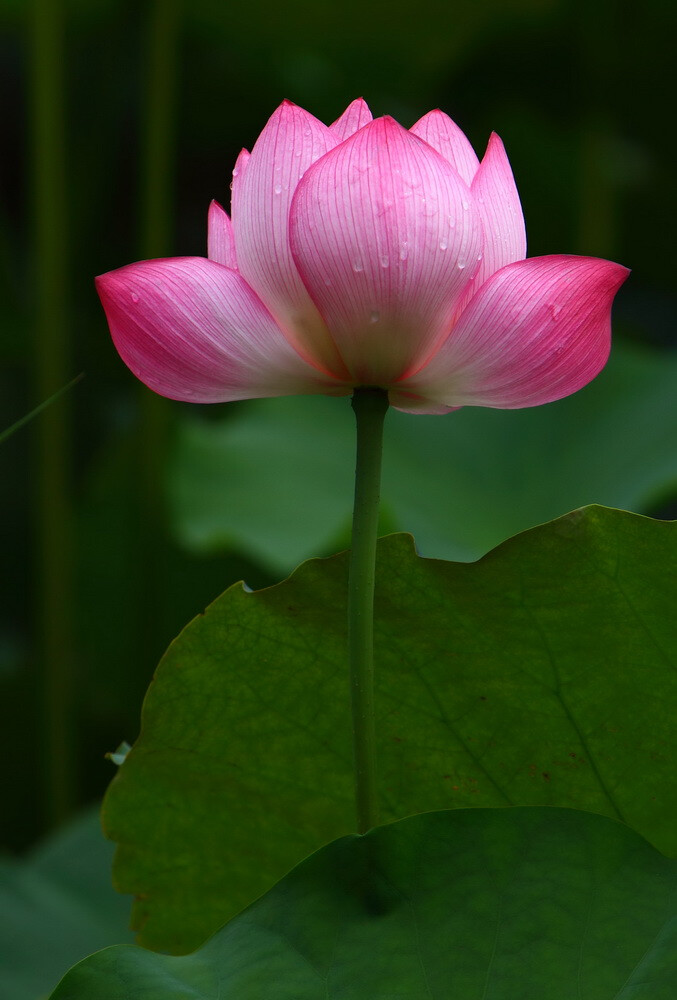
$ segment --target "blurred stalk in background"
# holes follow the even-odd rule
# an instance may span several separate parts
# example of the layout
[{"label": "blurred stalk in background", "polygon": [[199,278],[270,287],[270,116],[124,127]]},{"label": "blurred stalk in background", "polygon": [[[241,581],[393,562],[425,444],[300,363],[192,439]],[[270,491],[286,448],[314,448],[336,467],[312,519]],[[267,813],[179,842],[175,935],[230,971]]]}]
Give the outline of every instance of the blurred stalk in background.
[{"label": "blurred stalk in background", "polygon": [[617,27],[618,14],[611,0],[598,0],[594,5],[579,0],[578,34],[580,49],[580,76],[582,117],[581,122],[581,143],[578,245],[576,253],[617,259],[618,166],[613,163],[614,146],[618,147],[619,140],[608,98],[609,88],[614,86],[615,54],[618,50]]},{"label": "blurred stalk in background", "polygon": [[[76,657],[74,652],[72,474],[72,426],[69,394],[36,420],[35,480],[36,644],[40,681],[38,687],[39,722],[37,731],[42,734],[42,798],[46,824],[54,827],[67,816],[75,800],[77,784],[73,716]],[[30,27],[31,69],[31,148],[34,262],[33,275],[35,335],[34,354],[35,399],[44,400],[72,378],[69,293],[68,198],[66,182],[64,100],[64,20],[61,0],[33,0]]]},{"label": "blurred stalk in background", "polygon": [[[179,0],[151,0],[149,7],[149,29],[145,111],[141,130],[142,142],[140,163],[139,254],[141,259],[168,256],[171,252],[174,211],[174,184],[176,164],[176,117],[179,16]],[[139,622],[140,659],[151,671],[166,636],[159,635],[160,607],[163,593],[164,559],[166,552],[166,517],[163,479],[165,472],[171,413],[169,401],[156,395],[144,386],[139,386],[138,485],[138,527],[135,572],[144,573],[138,610]]]}]

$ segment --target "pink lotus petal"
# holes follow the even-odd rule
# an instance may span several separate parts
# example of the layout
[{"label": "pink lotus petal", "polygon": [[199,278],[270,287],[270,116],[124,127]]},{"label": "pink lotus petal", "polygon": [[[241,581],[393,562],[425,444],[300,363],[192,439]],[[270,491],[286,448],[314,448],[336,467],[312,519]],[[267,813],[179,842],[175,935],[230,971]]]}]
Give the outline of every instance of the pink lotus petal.
[{"label": "pink lotus petal", "polygon": [[360,130],[310,168],[298,186],[291,208],[290,235],[293,258],[356,384],[387,385],[413,367],[419,368],[446,336],[456,304],[476,268],[482,239],[481,223],[469,189],[445,159],[390,118],[380,118]]},{"label": "pink lotus petal", "polygon": [[479,160],[467,138],[460,128],[447,115],[438,109],[426,114],[413,125],[410,131],[428,143],[450,163],[465,182],[470,185],[479,167]]},{"label": "pink lotus petal", "polygon": [[330,127],[333,134],[341,141],[343,141],[366,124],[372,121],[372,114],[367,104],[362,98],[358,98],[349,105],[344,112]]},{"label": "pink lotus petal", "polygon": [[233,201],[237,196],[236,191],[242,183],[251,154],[245,147],[240,152],[236,160],[232,173],[232,180],[230,185],[231,193],[231,215]]},{"label": "pink lotus petal", "polygon": [[239,183],[233,186],[231,207],[239,271],[275,317],[287,338],[306,359],[329,372],[343,374],[339,357],[323,322],[310,298],[293,262],[289,246],[288,221],[290,203],[299,180],[309,166],[337,144],[338,140],[327,127],[303,109],[286,100],[274,113],[258,138]]},{"label": "pink lotus petal", "polygon": [[475,287],[479,287],[492,274],[507,264],[524,259],[526,255],[526,234],[521,204],[510,165],[502,141],[497,134],[492,132],[485,155],[473,180],[471,190],[475,196],[484,227],[485,238],[482,262],[474,280]]},{"label": "pink lotus petal", "polygon": [[97,287],[117,350],[132,372],[154,391],[174,399],[203,403],[221,402],[239,399],[302,393],[337,393],[350,391],[306,364],[288,343],[268,311],[238,272],[203,258],[176,258],[135,263],[98,277]]},{"label": "pink lotus petal", "polygon": [[478,291],[459,318],[449,338],[425,368],[397,387],[450,406],[472,405],[505,408],[517,408],[544,404],[575,392],[596,376],[606,362],[610,346],[610,316],[613,297],[630,272],[620,265],[596,258],[555,255],[515,262],[494,273]]},{"label": "pink lotus petal", "polygon": [[208,258],[228,267],[236,270],[237,266],[232,226],[229,216],[218,202],[213,199],[209,206],[208,217]]}]

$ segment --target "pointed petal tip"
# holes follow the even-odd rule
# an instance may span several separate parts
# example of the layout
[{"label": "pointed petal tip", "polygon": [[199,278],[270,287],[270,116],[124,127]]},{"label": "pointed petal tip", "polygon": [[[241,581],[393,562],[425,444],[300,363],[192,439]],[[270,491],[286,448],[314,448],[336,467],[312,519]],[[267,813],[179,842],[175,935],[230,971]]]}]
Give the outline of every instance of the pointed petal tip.
[{"label": "pointed petal tip", "polygon": [[329,126],[331,132],[338,137],[340,141],[344,141],[361,128],[368,123],[372,121],[372,115],[368,105],[362,97],[355,99],[350,103],[339,117]]}]

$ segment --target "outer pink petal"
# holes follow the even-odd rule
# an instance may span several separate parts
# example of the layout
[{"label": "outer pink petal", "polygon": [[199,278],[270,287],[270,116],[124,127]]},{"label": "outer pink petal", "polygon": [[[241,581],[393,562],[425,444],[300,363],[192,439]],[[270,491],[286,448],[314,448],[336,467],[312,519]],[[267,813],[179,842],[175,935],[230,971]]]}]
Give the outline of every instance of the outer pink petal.
[{"label": "outer pink petal", "polygon": [[445,344],[425,368],[399,387],[448,406],[476,405],[503,408],[517,408],[544,404],[575,392],[596,376],[606,362],[610,347],[610,316],[613,297],[629,273],[627,269],[609,261],[593,258],[558,255],[515,262],[494,273],[470,301]]},{"label": "outer pink petal", "polygon": [[340,361],[330,337],[300,278],[290,253],[288,227],[289,206],[299,180],[309,166],[340,141],[327,127],[303,109],[285,101],[274,113],[256,142],[241,179],[233,187],[231,207],[239,271],[276,318],[288,339],[307,360],[329,372],[342,373]]},{"label": "outer pink petal", "polygon": [[237,265],[232,227],[230,218],[218,202],[213,199],[209,206],[208,217],[208,255],[209,259],[233,269],[237,269]]},{"label": "outer pink petal", "polygon": [[440,110],[436,109],[428,113],[413,125],[410,131],[421,138],[434,148],[451,164],[466,183],[470,185],[479,167],[479,160],[467,138],[460,128],[453,122],[451,118]]},{"label": "outer pink petal", "polygon": [[475,287],[479,288],[491,274],[507,264],[524,259],[526,255],[526,234],[521,204],[510,165],[502,141],[497,134],[492,132],[485,155],[473,180],[471,190],[475,196],[484,227],[485,239],[482,262],[474,280]]},{"label": "outer pink petal", "polygon": [[202,403],[299,393],[340,392],[340,386],[306,364],[288,343],[268,311],[238,273],[205,258],[176,258],[138,262],[97,277],[97,287],[117,350],[132,372],[154,391],[174,399]]},{"label": "outer pink petal", "polygon": [[360,130],[310,168],[299,185],[290,211],[290,238],[296,264],[339,349],[344,362],[356,384],[385,385],[424,363],[448,332],[455,305],[476,267],[482,238],[481,225],[469,190],[445,159],[390,118],[380,118]]},{"label": "outer pink petal", "polygon": [[367,104],[362,98],[358,98],[349,105],[344,112],[330,127],[333,134],[341,141],[343,141],[366,124],[372,121],[372,114]]}]

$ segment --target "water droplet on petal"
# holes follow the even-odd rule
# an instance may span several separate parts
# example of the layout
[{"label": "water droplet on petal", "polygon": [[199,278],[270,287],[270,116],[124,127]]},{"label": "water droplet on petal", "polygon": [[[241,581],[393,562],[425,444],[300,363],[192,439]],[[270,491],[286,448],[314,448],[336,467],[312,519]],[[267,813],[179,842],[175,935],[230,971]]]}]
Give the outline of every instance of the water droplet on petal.
[{"label": "water droplet on petal", "polygon": [[399,256],[400,261],[405,261],[408,259],[409,251],[408,243],[404,241],[401,245]]},{"label": "water droplet on petal", "polygon": [[370,318],[370,323],[376,323],[379,321],[380,315],[379,311],[375,310],[374,309],[371,313]]},{"label": "water droplet on petal", "polygon": [[389,257],[387,254],[383,254],[380,259],[380,263],[382,268],[387,268],[389,265]]},{"label": "water droplet on petal", "polygon": [[324,280],[325,287],[326,286],[331,286],[331,278],[327,277]]},{"label": "water droplet on petal", "polygon": [[448,243],[447,239],[443,238],[439,243],[439,247],[441,251],[446,251],[448,247]]},{"label": "water droplet on petal", "polygon": [[232,171],[232,174],[233,178],[237,177],[240,171],[240,167],[235,166]]},{"label": "water droplet on petal", "polygon": [[139,301],[139,296],[137,293],[133,292],[131,294],[131,298],[134,303],[138,303]]},{"label": "water droplet on petal", "polygon": [[363,265],[360,261],[356,261],[353,265],[353,270],[357,273],[362,272],[363,270]]},{"label": "water droplet on petal", "polygon": [[550,309],[553,321],[557,321],[562,308],[562,304],[551,304]]},{"label": "water droplet on petal", "polygon": [[274,193],[278,196],[281,192],[282,188],[280,184],[276,184],[274,188]]},{"label": "water droplet on petal", "polygon": [[463,262],[459,261],[457,264],[457,268],[460,270],[462,270],[464,269],[466,265],[465,262]]}]

